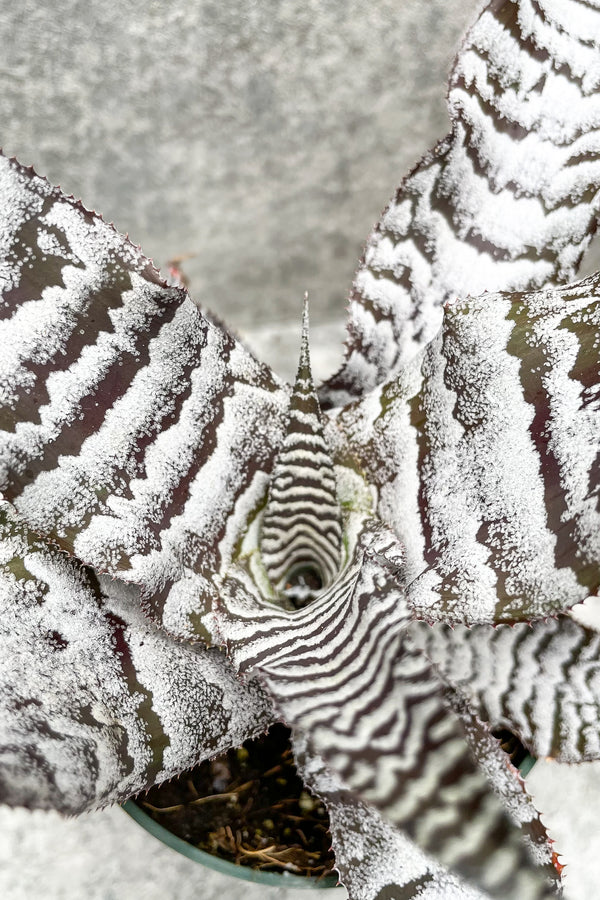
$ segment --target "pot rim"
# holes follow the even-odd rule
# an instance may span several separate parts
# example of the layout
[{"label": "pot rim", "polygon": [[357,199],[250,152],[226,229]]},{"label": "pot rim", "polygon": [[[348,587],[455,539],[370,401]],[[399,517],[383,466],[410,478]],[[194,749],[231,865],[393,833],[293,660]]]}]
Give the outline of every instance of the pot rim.
[{"label": "pot rim", "polygon": [[[242,866],[208,853],[180,838],[158,823],[138,806],[132,797],[120,806],[134,821],[164,844],[193,861],[226,875],[250,882],[273,886],[306,889],[342,889],[336,875],[330,875],[320,879],[299,876],[292,873],[263,872],[246,866]],[[537,759],[529,753],[518,766],[521,777],[527,777]]]},{"label": "pot rim", "polygon": [[149,833],[163,843],[184,856],[213,870],[242,880],[271,886],[310,889],[336,889],[339,883],[336,875],[330,875],[320,879],[304,877],[290,873],[264,872],[240,865],[210,854],[183,840],[158,823],[135,803],[132,798],[120,806],[127,814]]}]

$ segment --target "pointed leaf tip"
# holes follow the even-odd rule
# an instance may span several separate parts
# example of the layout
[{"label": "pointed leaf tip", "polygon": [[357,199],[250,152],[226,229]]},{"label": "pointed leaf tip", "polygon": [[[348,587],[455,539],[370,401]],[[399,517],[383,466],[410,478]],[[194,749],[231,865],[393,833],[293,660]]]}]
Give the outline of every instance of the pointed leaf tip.
[{"label": "pointed leaf tip", "polygon": [[333,464],[323,430],[320,408],[312,377],[310,362],[308,296],[306,292],[303,306],[301,346],[298,370],[290,403],[287,433],[273,471],[268,500],[261,531],[260,550],[273,588],[295,606],[303,605],[313,599],[320,590],[331,584],[340,569],[342,554],[342,524]]},{"label": "pointed leaf tip", "polygon": [[306,381],[308,387],[314,392],[310,356],[310,332],[309,309],[309,301],[308,292],[306,291],[303,298],[302,320],[301,333],[301,342],[299,360],[294,391],[295,394],[299,386],[298,382],[302,380]]}]

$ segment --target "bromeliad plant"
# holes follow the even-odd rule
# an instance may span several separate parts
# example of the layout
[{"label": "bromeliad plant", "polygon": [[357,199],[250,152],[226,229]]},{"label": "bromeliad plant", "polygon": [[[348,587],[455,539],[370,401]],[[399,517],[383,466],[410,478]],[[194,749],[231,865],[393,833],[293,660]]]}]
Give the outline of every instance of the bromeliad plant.
[{"label": "bromeliad plant", "polygon": [[559,869],[534,804],[491,730],[509,728],[533,754],[574,762],[600,757],[599,635],[577,623],[568,610],[597,592],[600,580],[599,451],[600,278],[568,286],[595,226],[600,200],[600,8],[594,0],[493,0],[468,35],[450,75],[451,132],[406,178],[369,240],[352,292],[344,366],[316,395],[310,373],[306,322],[297,381],[292,391],[176,286],[167,284],[139,251],[101,219],[13,160],[1,158],[0,456],[1,522],[0,786],[4,802],[76,813],[124,799],[283,721],[290,725],[303,778],[328,803],[337,869],[353,900],[462,897],[541,898],[558,891]]}]

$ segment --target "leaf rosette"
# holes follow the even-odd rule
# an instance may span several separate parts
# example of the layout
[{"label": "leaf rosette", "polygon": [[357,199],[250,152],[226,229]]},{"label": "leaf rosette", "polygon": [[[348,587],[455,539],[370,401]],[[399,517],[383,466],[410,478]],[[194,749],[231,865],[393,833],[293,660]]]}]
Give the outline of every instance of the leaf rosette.
[{"label": "leaf rosette", "polygon": [[338,871],[353,900],[506,896],[537,900],[558,889],[556,856],[520,777],[491,732],[504,727],[531,752],[573,762],[599,758],[598,635],[570,614],[600,587],[599,452],[600,321],[598,276],[568,286],[597,223],[600,176],[599,132],[600,26],[597,4],[580,0],[496,0],[483,10],[457,56],[450,80],[451,133],[404,180],[369,240],[352,289],[345,359],[340,371],[317,393],[311,380],[306,321],[298,375],[292,391],[179,286],[165,282],[141,252],[110,225],[15,161],[0,157],[0,627],[0,797],[8,803],[78,812],[123,799],[284,720],[290,726],[304,779],[328,804]]}]

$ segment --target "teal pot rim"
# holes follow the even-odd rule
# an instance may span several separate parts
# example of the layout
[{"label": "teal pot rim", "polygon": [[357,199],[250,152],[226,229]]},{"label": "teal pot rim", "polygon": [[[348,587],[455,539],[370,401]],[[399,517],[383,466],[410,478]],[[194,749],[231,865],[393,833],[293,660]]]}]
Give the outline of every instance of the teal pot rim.
[{"label": "teal pot rim", "polygon": [[534,766],[536,762],[536,757],[530,754],[528,754],[523,760],[519,766],[519,772],[524,779],[530,772]]},{"label": "teal pot rim", "polygon": [[[306,889],[333,889],[338,887],[337,876],[331,875],[321,879],[303,877],[287,873],[263,872],[239,865],[207,853],[178,837],[157,822],[140,808],[132,799],[121,806],[125,812],[149,833],[166,845],[188,858],[220,873],[243,880],[266,885]],[[528,754],[519,766],[520,774],[526,778],[536,762],[535,757]]]},{"label": "teal pot rim", "polygon": [[283,888],[326,889],[336,888],[338,884],[337,877],[333,875],[320,879],[303,877],[289,873],[263,872],[239,865],[208,853],[183,840],[155,821],[131,799],[121,806],[125,812],[149,833],[166,845],[188,858],[218,872],[246,881]]}]

